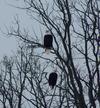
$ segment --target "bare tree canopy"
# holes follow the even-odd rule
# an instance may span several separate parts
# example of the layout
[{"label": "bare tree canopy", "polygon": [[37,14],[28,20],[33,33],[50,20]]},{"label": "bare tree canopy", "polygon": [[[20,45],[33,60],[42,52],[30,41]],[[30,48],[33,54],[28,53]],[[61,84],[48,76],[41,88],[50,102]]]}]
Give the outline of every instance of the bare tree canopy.
[{"label": "bare tree canopy", "polygon": [[[46,28],[46,30],[49,30],[53,38],[53,44],[48,58],[44,52],[44,45],[40,37],[41,36],[37,36],[37,31],[41,33],[42,37],[43,35],[44,30],[41,31],[37,30],[31,37],[26,31],[22,29],[18,19],[15,19],[16,27],[8,31],[8,35],[17,37],[23,42],[23,46],[21,46],[18,55],[14,56],[11,60],[4,58],[1,70],[1,74],[2,78],[0,79],[2,88],[0,91],[1,98],[0,101],[3,106],[3,108],[7,108],[7,104],[9,104],[10,108],[25,108],[25,106],[32,108],[91,108],[100,108],[100,38],[99,40],[100,34],[100,1],[98,0],[40,0],[23,0],[24,7],[17,7],[24,10],[25,10],[32,19],[41,24],[42,28]],[[48,83],[49,76],[47,76],[55,70],[56,68],[58,77],[55,87],[51,90]],[[37,48],[42,48],[40,49]]]}]

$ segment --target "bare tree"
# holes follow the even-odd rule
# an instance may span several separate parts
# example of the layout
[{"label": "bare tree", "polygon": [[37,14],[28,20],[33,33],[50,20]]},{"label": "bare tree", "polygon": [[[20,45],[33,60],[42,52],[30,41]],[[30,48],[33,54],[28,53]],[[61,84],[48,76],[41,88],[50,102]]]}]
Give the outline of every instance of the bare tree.
[{"label": "bare tree", "polygon": [[[51,1],[47,0],[42,1],[40,0],[23,0],[24,4],[25,2],[25,7],[22,7],[22,9],[25,9],[31,17],[37,21],[51,32],[53,36],[54,44],[51,53],[54,57],[54,59],[47,58],[42,55],[38,55],[38,53],[33,53],[30,57],[29,55],[25,56],[25,60],[29,60],[24,64],[25,69],[29,69],[28,71],[24,70],[22,73],[22,67],[23,69],[22,63],[19,64],[20,70],[18,67],[19,72],[21,72],[20,75],[24,74],[23,80],[21,81],[20,86],[22,91],[17,91],[20,100],[23,99],[19,96],[21,96],[35,107],[38,108],[52,108],[50,107],[57,108],[75,108],[73,107],[80,108],[92,108],[90,107],[96,108],[100,102],[100,54],[99,56],[100,48],[100,40],[97,38],[100,37],[100,16],[99,1],[93,0],[78,0],[74,1],[68,0],[55,0]],[[44,47],[41,43],[40,37],[37,37],[34,33],[34,39],[32,40],[27,32],[23,33],[20,27],[19,21],[15,20],[17,25],[17,29],[12,28],[14,29],[13,30],[8,32],[8,35],[14,36],[18,37],[24,41],[27,46],[31,45],[30,49],[34,49],[39,47],[43,48]],[[59,76],[57,85],[54,90],[55,91],[50,91],[50,90],[47,85],[47,76],[46,74],[52,67],[53,69],[52,65],[56,66]],[[23,84],[25,84],[25,80],[26,80],[26,84],[30,84],[27,86],[25,85],[26,93],[30,96],[28,97],[26,96],[22,93],[24,89],[23,88]],[[46,65],[42,66],[41,61],[45,59],[45,64]],[[37,59],[35,58],[32,59],[31,57],[37,57]],[[39,60],[40,64],[41,65],[37,65]],[[42,68],[38,67],[41,66]],[[35,62],[33,61],[36,60]]]},{"label": "bare tree", "polygon": [[0,101],[3,107],[4,108],[8,108],[8,105],[10,108],[14,108],[16,105],[16,101],[15,92],[13,90],[13,74],[12,69],[14,62],[13,64],[13,60],[11,57],[9,60],[7,56],[5,56],[1,62],[0,68],[1,66],[0,71],[1,69],[0,74],[1,78],[0,79],[0,94],[1,96]]}]

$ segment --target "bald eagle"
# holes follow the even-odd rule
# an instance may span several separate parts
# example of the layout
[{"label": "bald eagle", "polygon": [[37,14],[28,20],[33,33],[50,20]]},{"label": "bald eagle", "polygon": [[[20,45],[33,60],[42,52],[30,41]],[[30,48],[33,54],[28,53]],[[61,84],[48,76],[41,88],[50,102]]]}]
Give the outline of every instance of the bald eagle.
[{"label": "bald eagle", "polygon": [[51,73],[50,73],[48,82],[49,84],[50,87],[51,85],[52,90],[56,84],[57,80],[57,73],[53,72]]},{"label": "bald eagle", "polygon": [[44,36],[44,45],[45,51],[50,51],[50,50],[53,46],[52,47],[53,38],[50,32],[48,31],[47,30]]}]

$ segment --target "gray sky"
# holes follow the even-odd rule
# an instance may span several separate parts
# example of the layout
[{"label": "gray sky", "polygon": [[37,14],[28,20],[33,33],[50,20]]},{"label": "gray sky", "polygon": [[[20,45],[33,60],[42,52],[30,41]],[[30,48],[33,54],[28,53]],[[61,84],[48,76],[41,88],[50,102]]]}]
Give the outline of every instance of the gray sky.
[{"label": "gray sky", "polygon": [[[17,6],[21,6],[23,4],[18,2],[19,1],[11,0],[0,0],[0,28],[3,32],[7,33],[6,30],[6,26],[8,29],[11,25],[12,27],[12,25],[14,21],[14,16],[18,15],[21,20],[21,26],[22,24],[24,28],[28,28],[28,29],[33,26],[33,23],[35,23],[29,20],[29,16],[25,14],[27,13],[26,12],[22,10],[15,8],[9,5],[10,4]],[[15,52],[17,47],[17,43],[18,43],[14,37],[8,37],[1,33],[1,30],[0,33],[0,61],[1,59],[4,55],[7,55],[10,56],[14,50]]]},{"label": "gray sky", "polygon": [[[17,11],[18,10],[13,8],[7,4],[7,0],[0,0],[0,29],[4,32],[6,32],[6,27],[9,27],[11,25],[13,18],[14,15],[16,15]],[[0,59],[4,56],[2,55],[7,55],[5,54],[10,55],[12,54],[12,51],[15,51],[17,44],[16,40],[14,39],[16,38],[10,38],[6,36],[2,33],[1,32],[0,30]]]}]

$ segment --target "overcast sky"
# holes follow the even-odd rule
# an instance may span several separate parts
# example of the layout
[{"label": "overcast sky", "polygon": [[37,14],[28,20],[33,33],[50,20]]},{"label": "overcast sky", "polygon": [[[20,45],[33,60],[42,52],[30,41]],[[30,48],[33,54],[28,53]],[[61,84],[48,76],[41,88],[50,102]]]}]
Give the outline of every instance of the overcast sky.
[{"label": "overcast sky", "polygon": [[[6,32],[6,27],[9,27],[11,25],[14,15],[18,14],[17,13],[17,9],[15,9],[8,5],[6,0],[0,0],[0,29],[4,32]],[[11,55],[12,54],[12,50],[13,51],[16,49],[17,43],[15,39],[16,38],[9,38],[6,36],[0,31],[0,61],[2,57],[7,54],[7,55]]]},{"label": "overcast sky", "polygon": [[[3,32],[7,33],[6,30],[6,26],[8,29],[11,25],[12,27],[12,24],[14,20],[14,16],[18,15],[21,20],[21,23],[25,29],[26,28],[32,27],[34,22],[32,22],[28,19],[30,19],[28,15],[26,15],[26,12],[22,10],[15,8],[8,4],[11,4],[16,6],[20,6],[23,4],[18,2],[19,1],[11,0],[0,0],[0,28]],[[0,61],[1,59],[4,55],[7,55],[10,56],[14,50],[15,52],[17,47],[17,43],[18,43],[14,37],[9,37],[5,36],[0,30]]]}]

